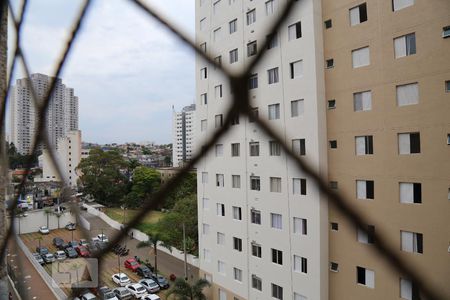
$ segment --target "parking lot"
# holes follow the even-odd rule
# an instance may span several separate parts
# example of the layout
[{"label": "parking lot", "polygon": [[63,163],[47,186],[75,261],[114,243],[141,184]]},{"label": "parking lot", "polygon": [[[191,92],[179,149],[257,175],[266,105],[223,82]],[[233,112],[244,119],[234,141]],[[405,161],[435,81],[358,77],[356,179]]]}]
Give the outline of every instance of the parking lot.
[{"label": "parking lot", "polygon": [[[55,246],[54,247],[52,242],[55,237],[61,238],[66,242],[73,240],[79,241],[81,237],[79,230],[70,231],[65,229],[56,229],[58,230],[53,230],[48,234],[44,235],[38,232],[34,233],[24,234],[20,236],[25,244],[31,252],[35,252],[37,247],[41,244],[41,247],[47,247],[52,254],[58,250]],[[100,286],[105,285],[111,288],[117,287],[111,279],[112,275],[119,272],[118,259],[117,255],[111,252],[104,256],[102,272],[99,275]],[[148,255],[144,257],[143,253],[151,251],[149,248],[143,249],[138,249],[134,246],[131,245],[129,255],[120,257],[120,272],[126,273],[132,282],[138,282],[141,278],[130,270],[124,268],[124,262],[127,258],[131,258],[138,254],[142,260],[149,259],[153,262]],[[43,266],[50,275],[52,271],[51,263]],[[165,295],[166,291],[161,291],[157,294],[163,299],[166,299]],[[70,289],[62,287],[66,294],[70,294]],[[92,237],[97,235],[99,233],[96,232],[92,233]],[[167,279],[169,274],[162,273]],[[158,270],[158,275],[162,272]]]}]

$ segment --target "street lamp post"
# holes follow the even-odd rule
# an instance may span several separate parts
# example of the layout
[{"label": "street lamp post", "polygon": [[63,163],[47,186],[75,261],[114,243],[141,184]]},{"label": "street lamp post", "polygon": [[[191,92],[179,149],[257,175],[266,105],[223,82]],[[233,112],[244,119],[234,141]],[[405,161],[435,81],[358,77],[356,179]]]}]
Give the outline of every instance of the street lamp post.
[{"label": "street lamp post", "polygon": [[183,232],[183,243],[184,261],[184,273],[185,281],[189,280],[188,279],[187,261],[186,244],[185,224],[184,222],[183,222],[182,226]]}]

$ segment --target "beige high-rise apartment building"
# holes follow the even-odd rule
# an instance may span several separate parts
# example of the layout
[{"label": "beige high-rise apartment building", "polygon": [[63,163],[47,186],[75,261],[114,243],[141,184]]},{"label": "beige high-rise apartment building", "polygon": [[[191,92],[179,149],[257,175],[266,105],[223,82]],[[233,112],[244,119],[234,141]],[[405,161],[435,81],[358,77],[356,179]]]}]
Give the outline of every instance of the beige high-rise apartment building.
[{"label": "beige high-rise apartment building", "polygon": [[[450,1],[430,0],[322,0],[324,28],[325,79],[327,104],[328,166],[330,184],[348,197],[357,209],[367,217],[369,231],[374,230],[395,246],[399,255],[407,260],[439,291],[450,298],[450,139],[450,59]],[[329,293],[331,300],[364,299],[419,299],[416,285],[407,278],[392,271],[380,257],[374,254],[371,236],[364,234],[352,226],[330,205],[329,254],[330,258]]]}]

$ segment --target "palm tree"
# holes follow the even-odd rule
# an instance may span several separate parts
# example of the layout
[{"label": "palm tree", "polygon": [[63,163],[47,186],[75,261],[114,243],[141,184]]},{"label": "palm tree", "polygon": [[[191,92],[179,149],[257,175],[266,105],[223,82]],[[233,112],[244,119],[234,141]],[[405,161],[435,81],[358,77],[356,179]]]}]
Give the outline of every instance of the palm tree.
[{"label": "palm tree", "polygon": [[176,300],[206,300],[207,298],[203,293],[203,289],[210,286],[210,283],[205,279],[201,279],[197,280],[194,284],[190,284],[182,278],[175,279],[174,287],[169,291],[167,295],[168,300],[170,295],[174,295]]},{"label": "palm tree", "polygon": [[136,248],[150,247],[154,249],[154,269],[156,275],[157,273],[157,247],[158,245],[163,247],[167,249],[171,252],[172,252],[172,247],[166,241],[167,239],[162,234],[158,232],[155,232],[151,234],[148,234],[148,240],[146,241],[142,241],[137,244]]}]

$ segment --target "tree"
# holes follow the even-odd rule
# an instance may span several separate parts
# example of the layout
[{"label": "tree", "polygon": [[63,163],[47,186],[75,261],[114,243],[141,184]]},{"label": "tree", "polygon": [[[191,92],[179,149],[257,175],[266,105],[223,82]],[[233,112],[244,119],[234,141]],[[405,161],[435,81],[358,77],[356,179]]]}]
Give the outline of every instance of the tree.
[{"label": "tree", "polygon": [[143,166],[139,166],[134,169],[132,180],[132,184],[131,191],[127,196],[124,201],[127,207],[140,207],[146,199],[150,198],[155,192],[159,190],[160,186],[160,173],[155,169]]},{"label": "tree", "polygon": [[174,295],[176,299],[181,300],[206,300],[207,298],[203,293],[203,289],[210,286],[210,284],[207,280],[203,279],[199,279],[192,285],[183,279],[179,278],[175,280],[173,288],[169,291],[167,295],[168,300],[170,295]]},{"label": "tree", "polygon": [[104,151],[99,148],[95,148],[90,151],[90,155],[86,158],[82,159],[77,168],[82,174],[79,178],[81,183],[83,192],[86,194],[90,195],[98,202],[104,205],[109,206],[119,205],[120,200],[127,194],[129,181],[126,175],[128,164],[116,150]]},{"label": "tree", "polygon": [[166,242],[167,238],[162,234],[156,231],[151,233],[147,233],[148,237],[148,241],[142,241],[137,244],[136,248],[150,247],[154,249],[154,271],[156,275],[157,273],[157,246],[161,246],[169,250],[169,251],[173,251],[171,245]]},{"label": "tree", "polygon": [[197,178],[196,173],[188,173],[183,179],[181,183],[168,195],[166,200],[164,204],[164,207],[168,209],[172,209],[177,201],[191,195],[196,195],[197,187]]}]

